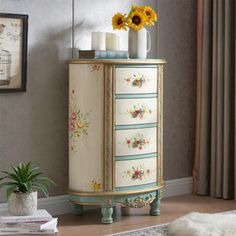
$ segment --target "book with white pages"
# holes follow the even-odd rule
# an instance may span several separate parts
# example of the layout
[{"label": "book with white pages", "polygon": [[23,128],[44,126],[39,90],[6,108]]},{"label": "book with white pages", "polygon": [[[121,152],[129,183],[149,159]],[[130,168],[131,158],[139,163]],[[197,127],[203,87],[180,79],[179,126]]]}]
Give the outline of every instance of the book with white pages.
[{"label": "book with white pages", "polygon": [[16,227],[18,226],[6,227],[2,227],[0,223],[0,235],[56,235],[57,232],[58,234],[58,230],[55,224],[54,226],[52,225],[47,228],[48,229],[41,230],[37,230],[22,228]]},{"label": "book with white pages", "polygon": [[48,221],[36,222],[31,222],[15,223],[21,228],[22,228],[34,230],[40,230],[49,229],[53,228],[52,229],[57,227],[57,225],[58,219],[56,218],[52,218],[52,219]]},{"label": "book with white pages", "polygon": [[0,231],[4,228],[5,230],[10,229],[22,229],[37,230],[54,229],[57,227],[57,218],[53,218],[53,219],[49,221],[37,222],[32,222],[14,223],[0,223]]},{"label": "book with white pages", "polygon": [[43,210],[37,210],[33,215],[25,216],[14,216],[12,215],[8,212],[4,212],[0,213],[0,223],[12,223],[35,222],[49,221],[53,218],[46,210],[42,209]]},{"label": "book with white pages", "polygon": [[43,231],[25,231],[27,230],[20,232],[5,232],[1,233],[0,231],[0,236],[14,235],[21,236],[30,235],[28,236],[33,235],[38,235],[53,236],[57,236],[58,234],[58,230],[56,229],[55,231],[50,233],[51,232]]}]

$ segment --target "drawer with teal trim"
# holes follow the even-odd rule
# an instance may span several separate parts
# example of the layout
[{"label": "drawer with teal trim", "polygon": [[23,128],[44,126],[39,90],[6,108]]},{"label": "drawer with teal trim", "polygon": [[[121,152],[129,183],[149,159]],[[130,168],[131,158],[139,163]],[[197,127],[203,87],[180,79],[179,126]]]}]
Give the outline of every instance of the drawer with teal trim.
[{"label": "drawer with teal trim", "polygon": [[135,98],[126,96],[128,97],[121,99],[116,99],[116,125],[123,125],[138,124],[153,123],[157,122],[157,99],[155,96],[152,98],[146,98],[138,97],[136,96]]},{"label": "drawer with teal trim", "polygon": [[124,157],[115,162],[115,188],[121,188],[125,187],[125,189],[136,186],[145,185],[149,184],[156,183],[157,179],[157,175],[156,170],[157,160],[156,155],[151,156],[153,157],[146,158],[142,158],[134,160],[128,160]]},{"label": "drawer with teal trim", "polygon": [[115,149],[115,156],[120,156],[135,155],[151,153],[157,152],[157,129],[154,123],[154,127],[146,128],[137,128],[133,127],[133,129],[129,129],[119,130],[119,128],[124,128],[124,126],[122,127],[116,127],[115,136],[116,134]]},{"label": "drawer with teal trim", "polygon": [[116,81],[115,85],[116,89],[116,94],[127,94],[148,93],[156,93],[157,89],[157,66],[153,65],[154,66],[150,65],[151,66],[141,66],[137,67],[135,66],[131,67],[123,66],[117,66],[116,69],[115,73]]},{"label": "drawer with teal trim", "polygon": [[114,112],[115,124],[115,186],[115,191],[129,191],[155,187],[157,184],[157,118],[158,109],[157,80],[157,66],[151,65],[147,67],[145,66],[124,66],[117,66],[115,72],[116,76],[115,89],[115,108]]}]

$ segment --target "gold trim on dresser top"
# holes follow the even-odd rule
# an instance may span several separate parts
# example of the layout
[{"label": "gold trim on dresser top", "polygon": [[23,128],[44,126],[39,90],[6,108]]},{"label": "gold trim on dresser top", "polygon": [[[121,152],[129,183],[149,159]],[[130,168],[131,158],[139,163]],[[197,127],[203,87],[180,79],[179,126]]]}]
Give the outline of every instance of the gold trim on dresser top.
[{"label": "gold trim on dresser top", "polygon": [[122,59],[124,60],[118,59],[95,59],[87,60],[80,59],[76,60],[69,60],[68,63],[71,64],[128,64],[126,65],[133,64],[138,64],[136,65],[145,64],[145,65],[152,64],[165,64],[167,63],[166,60],[160,59],[147,59],[143,60],[135,59]]},{"label": "gold trim on dresser top", "polygon": [[114,192],[110,191],[106,192],[80,192],[72,190],[68,190],[68,193],[72,195],[87,196],[117,196],[128,195],[139,194],[146,193],[158,190],[163,188],[164,187],[164,183],[163,185],[157,186],[153,188],[151,188],[140,190],[130,191]]}]

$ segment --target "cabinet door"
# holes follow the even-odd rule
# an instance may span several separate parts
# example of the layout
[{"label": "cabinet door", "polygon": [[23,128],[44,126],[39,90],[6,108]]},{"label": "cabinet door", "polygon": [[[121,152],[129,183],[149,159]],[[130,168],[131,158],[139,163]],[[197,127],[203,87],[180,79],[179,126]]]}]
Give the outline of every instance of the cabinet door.
[{"label": "cabinet door", "polygon": [[157,121],[157,99],[155,98],[150,98],[142,99],[144,98],[141,98],[137,99],[117,99],[116,102],[116,125],[122,125],[139,124],[152,123],[156,123]]},{"label": "cabinet door", "polygon": [[156,93],[157,91],[157,67],[151,68],[135,68],[129,67],[131,68],[116,68],[116,94],[129,94],[148,93]]},{"label": "cabinet door", "polygon": [[124,187],[140,185],[153,183],[157,181],[156,164],[157,166],[157,158],[155,157],[156,158],[151,158],[135,160],[121,161],[116,161],[115,166],[115,187]]},{"label": "cabinet door", "polygon": [[70,65],[69,98],[69,175],[69,188],[73,190],[79,191],[94,192],[102,190],[102,169],[103,147],[103,121],[104,99],[103,93],[104,83],[104,70],[103,65],[89,64],[79,65],[81,64]]},{"label": "cabinet door", "polygon": [[157,147],[156,136],[157,131],[156,127],[153,128],[138,129],[126,130],[116,130],[116,144],[115,155],[117,156],[136,155],[140,154],[153,153],[157,151],[156,145]]}]

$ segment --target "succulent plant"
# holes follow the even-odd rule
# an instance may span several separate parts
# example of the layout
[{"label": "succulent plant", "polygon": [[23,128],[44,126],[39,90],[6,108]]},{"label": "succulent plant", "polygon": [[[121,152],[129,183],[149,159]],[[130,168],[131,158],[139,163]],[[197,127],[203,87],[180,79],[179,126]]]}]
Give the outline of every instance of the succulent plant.
[{"label": "succulent plant", "polygon": [[43,173],[39,171],[39,167],[33,167],[30,162],[26,164],[21,163],[17,166],[11,166],[11,170],[9,171],[0,171],[6,175],[0,178],[0,188],[5,187],[6,187],[6,192],[7,200],[13,192],[28,193],[29,193],[33,191],[41,191],[47,198],[49,195],[48,189],[53,185],[55,185],[54,181],[50,178],[41,176]]}]

